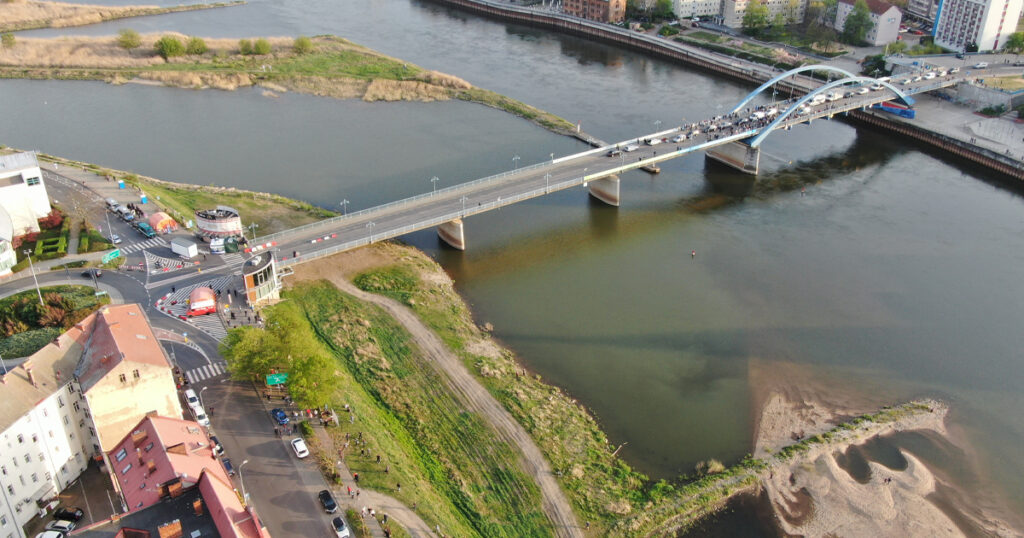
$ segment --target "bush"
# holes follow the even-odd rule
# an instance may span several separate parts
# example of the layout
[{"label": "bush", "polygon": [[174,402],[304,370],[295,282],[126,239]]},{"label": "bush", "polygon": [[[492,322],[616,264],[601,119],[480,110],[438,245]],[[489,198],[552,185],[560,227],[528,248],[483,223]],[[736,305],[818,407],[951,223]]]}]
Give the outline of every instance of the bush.
[{"label": "bush", "polygon": [[119,31],[117,40],[118,46],[127,50],[131,50],[141,46],[141,38],[137,32],[131,29],[126,28]]},{"label": "bush", "polygon": [[207,52],[208,48],[205,42],[202,38],[193,36],[188,39],[185,52],[189,55],[201,55]]},{"label": "bush", "polygon": [[300,54],[305,54],[311,52],[313,47],[312,42],[310,38],[305,36],[300,36],[295,39],[293,47],[294,52]]},{"label": "bush", "polygon": [[12,33],[9,32],[2,34],[2,37],[0,37],[0,41],[2,41],[2,46],[5,48],[12,48],[15,46],[16,42],[15,36]]},{"label": "bush", "polygon": [[997,106],[988,106],[980,110],[979,113],[983,115],[993,117],[997,117],[1003,115],[1006,111],[1006,107],[1003,105],[999,105]]},{"label": "bush", "polygon": [[154,48],[156,53],[166,60],[172,57],[181,56],[185,54],[185,46],[179,39],[173,36],[162,36],[156,43]]},{"label": "bush", "polygon": [[53,208],[48,215],[38,220],[39,225],[41,229],[53,229],[61,226],[64,220],[64,217],[57,208]]},{"label": "bush", "polygon": [[679,33],[678,29],[674,27],[666,25],[667,26],[662,26],[658,33],[662,36],[670,36],[675,35]]},{"label": "bush", "polygon": [[239,42],[239,50],[240,54],[245,55],[249,55],[253,54],[253,44],[251,40],[247,39],[241,39]]},{"label": "bush", "polygon": [[255,41],[253,48],[253,54],[258,55],[265,55],[270,54],[271,50],[271,46],[268,40],[264,38],[260,38]]}]

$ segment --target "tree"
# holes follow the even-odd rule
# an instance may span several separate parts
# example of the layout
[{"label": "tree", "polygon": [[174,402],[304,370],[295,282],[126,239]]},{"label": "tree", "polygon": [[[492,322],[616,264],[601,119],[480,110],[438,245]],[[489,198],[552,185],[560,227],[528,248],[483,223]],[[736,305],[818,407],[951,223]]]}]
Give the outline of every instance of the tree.
[{"label": "tree", "polygon": [[676,18],[673,9],[673,4],[672,0],[657,0],[655,6],[652,16],[655,20],[668,20]]},{"label": "tree", "polygon": [[172,57],[181,56],[185,54],[185,45],[176,37],[167,35],[160,38],[155,44],[154,48],[157,54],[164,58],[166,60]]},{"label": "tree", "polygon": [[801,3],[800,0],[788,0],[786,11],[786,19],[788,24],[796,24],[800,22],[800,7]]},{"label": "tree", "polygon": [[747,5],[742,21],[742,28],[745,34],[756,36],[760,34],[769,24],[769,8],[758,0],[751,0]]},{"label": "tree", "polygon": [[3,48],[12,48],[15,46],[16,42],[15,36],[9,32],[3,34],[0,38],[0,42],[2,42]]},{"label": "tree", "polygon": [[1007,40],[1004,47],[1007,52],[1019,54],[1024,51],[1024,32],[1015,32],[1007,37]]},{"label": "tree", "polygon": [[844,23],[841,38],[845,43],[857,45],[864,42],[866,35],[873,25],[870,15],[870,11],[865,0],[857,0],[852,11],[848,15]]},{"label": "tree", "polygon": [[295,39],[293,46],[294,53],[301,54],[306,54],[312,51],[313,46],[312,42],[310,38],[305,36],[300,36]]},{"label": "tree", "polygon": [[226,359],[229,372],[237,379],[257,379],[268,373],[271,368],[285,366],[277,363],[277,356],[268,352],[267,348],[270,343],[267,332],[256,328],[247,326],[230,329],[227,336],[220,344],[220,352]]},{"label": "tree", "polygon": [[255,41],[253,48],[253,54],[258,55],[265,55],[270,54],[271,50],[271,46],[268,40],[264,38],[260,38]]},{"label": "tree", "polygon": [[808,3],[805,11],[804,22],[805,31],[813,26],[821,24],[821,21],[825,11],[825,6],[823,2],[819,1],[813,1]]},{"label": "tree", "polygon": [[117,40],[118,46],[127,50],[131,50],[141,46],[141,36],[134,30],[126,28],[119,31]]},{"label": "tree", "polygon": [[201,55],[207,52],[208,48],[205,42],[202,38],[193,36],[189,38],[185,48],[186,55]]},{"label": "tree", "polygon": [[908,47],[907,42],[900,40],[887,44],[885,51],[889,54],[899,54],[904,52]]},{"label": "tree", "polygon": [[822,18],[821,23],[827,26],[834,28],[838,11],[838,0],[823,0],[822,3],[823,8],[821,16]]},{"label": "tree", "polygon": [[776,14],[772,21],[771,28],[771,38],[774,40],[781,39],[785,34],[786,17],[781,12]]},{"label": "tree", "polygon": [[251,40],[247,39],[241,39],[239,42],[239,50],[240,54],[245,55],[249,55],[253,54],[253,44]]}]

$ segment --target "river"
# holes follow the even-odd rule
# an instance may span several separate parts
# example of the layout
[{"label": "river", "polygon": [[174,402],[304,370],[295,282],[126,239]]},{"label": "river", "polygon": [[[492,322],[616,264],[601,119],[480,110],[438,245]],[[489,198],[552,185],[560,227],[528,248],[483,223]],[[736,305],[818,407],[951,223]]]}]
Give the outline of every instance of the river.
[{"label": "river", "polygon": [[[467,220],[467,252],[443,249],[431,231],[404,238],[439,259],[477,314],[531,369],[570,392],[593,411],[625,459],[654,477],[677,477],[705,458],[734,461],[752,450],[754,370],[794,364],[818,379],[896,401],[929,394],[950,400],[957,429],[972,442],[966,454],[933,458],[955,476],[964,468],[979,470],[972,487],[997,490],[1016,513],[1024,513],[1022,396],[1024,320],[1024,199],[985,172],[886,134],[824,120],[767,138],[757,184],[694,156],[666,163],[658,177],[635,171],[624,176],[620,209],[591,202],[582,189],[566,191]],[[287,94],[273,100],[252,89],[231,93],[73,82],[0,81],[0,142],[175,180],[270,190],[330,207],[348,198],[350,211],[428,190],[435,175],[443,186],[511,168],[516,154],[523,165],[581,149],[581,145],[494,110],[466,103],[371,104]],[[242,7],[119,21],[83,28],[32,31],[27,35],[110,34],[122,27],[216,37],[336,34],[424,67],[444,71],[560,115],[602,139],[615,140],[725,111],[753,88],[620,49],[483,18],[416,0],[300,1],[255,0]],[[890,442],[917,454],[926,443]]]}]

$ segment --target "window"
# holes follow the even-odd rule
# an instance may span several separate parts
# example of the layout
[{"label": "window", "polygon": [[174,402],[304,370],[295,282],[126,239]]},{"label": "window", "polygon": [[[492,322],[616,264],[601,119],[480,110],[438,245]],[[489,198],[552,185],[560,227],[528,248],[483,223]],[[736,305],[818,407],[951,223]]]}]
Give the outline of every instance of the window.
[{"label": "window", "polygon": [[17,436],[19,444],[23,443],[24,441],[24,437],[22,434],[18,434],[18,436]]},{"label": "window", "polygon": [[39,177],[29,177],[31,178],[26,178],[26,185],[29,186],[39,185],[41,181]]},{"label": "window", "polygon": [[57,402],[58,400],[58,406],[61,408],[65,406],[65,404],[62,396],[58,396]]},{"label": "window", "polygon": [[121,474],[124,475],[132,468],[132,464],[130,463],[129,463],[121,470]]},{"label": "window", "polygon": [[50,472],[46,472],[45,474],[45,478],[48,482],[49,481],[52,479],[52,476]]},{"label": "window", "polygon": [[44,417],[48,417],[48,410],[45,408],[43,408],[42,412],[44,416]]},{"label": "window", "polygon": [[126,450],[127,449],[123,448],[122,449],[118,451],[115,455],[116,462],[120,462],[124,460],[126,458],[127,454]]},{"label": "window", "polygon": [[0,526],[6,527],[7,525],[7,520],[6,515],[0,515]]},{"label": "window", "polygon": [[24,486],[27,484],[23,475],[19,475],[19,479],[22,485]]},{"label": "window", "polygon": [[126,378],[127,379],[125,374],[121,374],[119,375],[119,379],[122,383],[126,382]]},{"label": "window", "polygon": [[32,436],[32,440],[34,443],[38,443],[38,438],[37,434],[33,434]]},{"label": "window", "polygon": [[136,370],[133,370],[133,376],[135,379],[139,379],[140,377],[140,373],[138,369],[134,369]]},{"label": "window", "polygon": [[66,464],[61,466],[61,473],[66,475],[68,472],[67,466]]},{"label": "window", "polygon": [[70,417],[65,415],[63,418],[63,421],[65,425],[69,425],[70,423]]},{"label": "window", "polygon": [[24,457],[26,463],[30,463],[31,461],[30,455],[29,454],[25,454]]},{"label": "window", "polygon": [[39,461],[44,461],[45,457],[43,452],[39,453]]},{"label": "window", "polygon": [[73,384],[71,384],[69,383],[67,387],[68,387],[68,392],[73,394],[75,391]]},{"label": "window", "polygon": [[33,482],[34,483],[38,482],[38,477],[36,473],[32,473],[31,477]]},{"label": "window", "polygon": [[76,412],[80,411],[80,407],[78,403],[77,402],[73,402],[73,408]]},{"label": "window", "polygon": [[96,436],[96,433],[93,427],[89,426],[91,427],[88,428],[91,436],[94,437]]},{"label": "window", "polygon": [[144,449],[147,453],[148,452],[153,448],[154,444],[151,440],[145,447]]},{"label": "window", "polygon": [[9,494],[13,496],[15,493],[13,485],[10,485],[10,483],[7,487]]},{"label": "window", "polygon": [[8,474],[7,471],[6,466],[0,466],[0,470],[2,470],[2,474],[6,476]]}]

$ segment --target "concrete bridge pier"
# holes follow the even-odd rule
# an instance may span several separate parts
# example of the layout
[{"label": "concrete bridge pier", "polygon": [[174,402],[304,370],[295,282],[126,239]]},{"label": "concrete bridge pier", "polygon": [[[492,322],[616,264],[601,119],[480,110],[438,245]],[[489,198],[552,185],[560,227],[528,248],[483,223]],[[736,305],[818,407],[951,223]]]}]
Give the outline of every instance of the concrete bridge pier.
[{"label": "concrete bridge pier", "polygon": [[456,219],[444,223],[438,226],[437,230],[439,237],[452,247],[459,250],[465,250],[464,226],[461,219]]},{"label": "concrete bridge pier", "polygon": [[709,149],[705,152],[706,157],[720,162],[747,174],[756,175],[759,169],[759,147],[751,147],[747,140],[741,140],[725,144]]},{"label": "concrete bridge pier", "polygon": [[607,204],[618,207],[620,204],[620,178],[616,175],[612,175],[607,177],[590,181],[587,185],[590,195],[599,200]]}]

